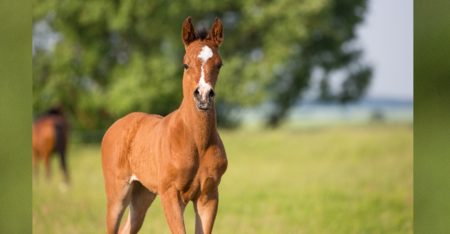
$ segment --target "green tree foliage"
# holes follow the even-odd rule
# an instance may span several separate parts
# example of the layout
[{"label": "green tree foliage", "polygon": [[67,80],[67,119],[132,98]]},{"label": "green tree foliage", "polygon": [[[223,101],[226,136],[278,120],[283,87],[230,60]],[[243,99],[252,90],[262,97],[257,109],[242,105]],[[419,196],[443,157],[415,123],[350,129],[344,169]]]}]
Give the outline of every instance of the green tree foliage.
[{"label": "green tree foliage", "polygon": [[[321,80],[318,89],[322,100],[338,100],[344,103],[357,99],[363,95],[371,76],[371,67],[360,63],[361,50],[353,45],[356,26],[362,22],[366,9],[367,0],[290,0],[268,1],[249,0],[245,1],[200,1],[196,0],[180,1],[143,1],[139,0],[119,1],[102,0],[88,1],[66,0],[34,0],[33,5],[33,15],[35,43],[33,61],[33,80],[34,109],[37,114],[52,105],[61,105],[68,110],[77,126],[83,128],[104,128],[114,120],[131,111],[142,111],[166,115],[179,105],[181,98],[182,58],[184,51],[181,41],[181,23],[188,16],[192,16],[197,28],[208,27],[216,16],[223,20],[225,31],[225,42],[221,49],[224,65],[216,88],[219,123],[225,126],[232,118],[233,110],[266,102],[274,104],[267,121],[273,126],[278,125],[290,108],[301,98],[313,79]],[[333,73],[344,73],[342,85],[337,88],[330,85]],[[39,41],[46,41],[44,37],[51,37],[56,42],[53,48]]]}]

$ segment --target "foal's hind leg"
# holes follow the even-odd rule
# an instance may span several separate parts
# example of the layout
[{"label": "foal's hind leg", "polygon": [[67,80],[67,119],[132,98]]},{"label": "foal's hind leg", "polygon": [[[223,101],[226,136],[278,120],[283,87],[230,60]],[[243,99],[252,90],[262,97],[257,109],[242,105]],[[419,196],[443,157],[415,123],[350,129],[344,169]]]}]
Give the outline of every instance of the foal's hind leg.
[{"label": "foal's hind leg", "polygon": [[133,182],[131,190],[130,209],[127,221],[122,230],[121,233],[137,233],[142,225],[148,208],[154,200],[157,195],[153,193],[146,189],[140,182]]},{"label": "foal's hind leg", "polygon": [[39,158],[38,154],[36,150],[33,150],[32,158],[33,172],[33,180],[38,180],[39,166]]},{"label": "foal's hind leg", "polygon": [[52,157],[51,153],[44,153],[44,161],[46,173],[47,180],[50,180],[51,176],[51,155]]},{"label": "foal's hind leg", "polygon": [[128,205],[130,201],[130,186],[127,181],[117,181],[108,184],[110,185],[106,187],[107,193],[107,212],[106,217],[107,229],[107,233],[111,234],[112,233],[118,233],[121,219],[123,215],[125,209]]},{"label": "foal's hind leg", "polygon": [[65,151],[60,151],[59,153],[60,159],[60,163],[62,171],[64,176],[64,180],[66,184],[69,184],[70,181],[69,174],[67,166],[67,160],[66,156]]}]

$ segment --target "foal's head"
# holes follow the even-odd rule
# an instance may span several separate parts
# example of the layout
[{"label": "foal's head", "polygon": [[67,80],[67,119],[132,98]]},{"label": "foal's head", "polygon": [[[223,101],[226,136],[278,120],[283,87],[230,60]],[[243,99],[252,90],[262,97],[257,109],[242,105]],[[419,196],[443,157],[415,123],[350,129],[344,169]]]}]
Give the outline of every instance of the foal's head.
[{"label": "foal's head", "polygon": [[193,97],[196,107],[200,111],[209,111],[214,105],[214,100],[215,94],[214,89],[222,63],[220,56],[218,52],[218,48],[223,40],[223,27],[221,22],[217,17],[215,20],[211,28],[208,32],[196,32],[192,24],[190,16],[183,22],[182,33],[182,37],[186,52],[183,61],[184,66],[183,85],[183,93],[185,98]]}]

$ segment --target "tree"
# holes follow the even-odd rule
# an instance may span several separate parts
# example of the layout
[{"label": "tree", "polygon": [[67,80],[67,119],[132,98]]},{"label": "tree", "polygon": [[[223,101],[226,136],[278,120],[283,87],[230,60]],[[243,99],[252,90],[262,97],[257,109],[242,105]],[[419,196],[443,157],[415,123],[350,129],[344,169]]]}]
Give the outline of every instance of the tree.
[{"label": "tree", "polygon": [[[131,111],[143,111],[165,115],[177,107],[181,99],[182,58],[184,51],[180,36],[181,23],[188,15],[192,16],[197,27],[208,26],[216,16],[224,20],[225,42],[221,48],[224,64],[217,86],[217,103],[220,125],[230,124],[230,113],[241,108],[269,101],[275,105],[267,121],[274,127],[281,122],[291,106],[301,98],[317,70],[321,75],[320,96],[321,100],[339,100],[343,103],[357,99],[363,95],[371,76],[371,68],[359,62],[362,50],[352,47],[356,26],[362,22],[366,8],[366,0],[306,0],[299,2],[294,0],[264,1],[259,0],[207,2],[195,0],[181,1],[118,1],[34,0],[33,5],[34,34],[36,41],[50,34],[57,38],[54,49],[35,43],[33,61],[34,89],[34,110],[39,113],[49,106],[59,104],[69,110],[76,126],[84,128],[103,128],[119,117]],[[330,85],[333,73],[345,72],[345,78],[340,89],[336,90]],[[47,25],[51,30],[42,36],[37,29],[39,25]]]},{"label": "tree", "polygon": [[[360,0],[349,0],[339,1],[331,1],[319,14],[313,15],[305,21],[309,32],[303,40],[296,40],[289,47],[297,51],[288,58],[289,62],[285,63],[278,73],[273,86],[273,96],[274,108],[269,117],[268,122],[269,126],[277,126],[284,117],[291,106],[295,104],[310,85],[311,80],[315,78],[320,79],[318,97],[321,101],[337,101],[344,104],[358,99],[364,94],[368,86],[372,73],[371,67],[360,62],[362,50],[354,47],[355,31],[356,26],[363,21],[367,2]],[[331,89],[331,80],[334,74],[339,73],[345,74],[339,88]],[[316,77],[312,76],[314,71],[320,75]]]}]

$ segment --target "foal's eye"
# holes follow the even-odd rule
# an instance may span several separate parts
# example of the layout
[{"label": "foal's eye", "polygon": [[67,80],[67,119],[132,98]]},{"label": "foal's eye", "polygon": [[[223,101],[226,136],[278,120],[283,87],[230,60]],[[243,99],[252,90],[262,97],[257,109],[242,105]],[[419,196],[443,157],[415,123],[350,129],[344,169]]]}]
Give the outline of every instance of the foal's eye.
[{"label": "foal's eye", "polygon": [[187,64],[183,64],[184,69],[187,70],[189,67]]},{"label": "foal's eye", "polygon": [[217,69],[220,69],[223,65],[224,64],[220,63],[215,65]]}]

